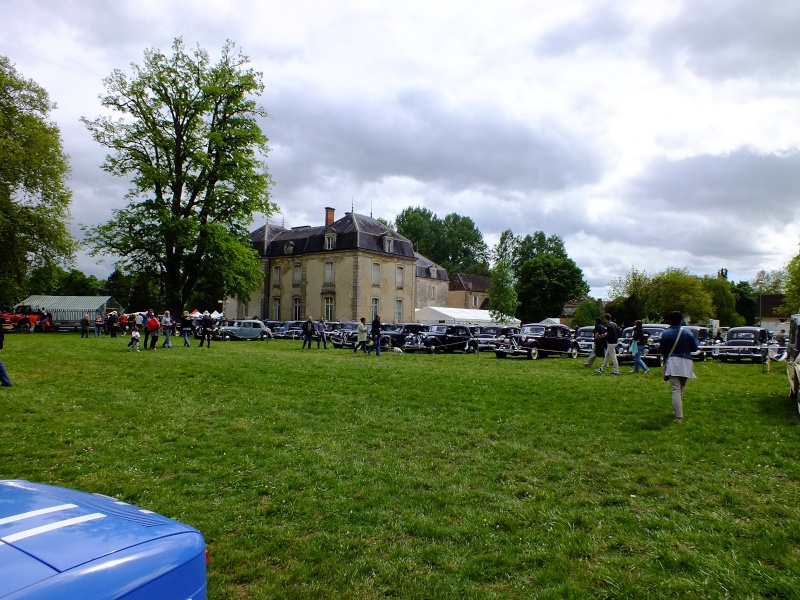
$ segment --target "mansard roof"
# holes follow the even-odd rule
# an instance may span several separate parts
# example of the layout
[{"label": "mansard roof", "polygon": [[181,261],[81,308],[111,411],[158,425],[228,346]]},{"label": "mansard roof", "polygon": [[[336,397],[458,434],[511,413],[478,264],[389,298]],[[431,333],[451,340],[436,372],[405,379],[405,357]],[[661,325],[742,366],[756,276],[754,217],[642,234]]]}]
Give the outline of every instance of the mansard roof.
[{"label": "mansard roof", "polygon": [[[345,216],[328,226],[305,226],[288,229],[280,228],[273,236],[268,232],[268,243],[265,254],[263,240],[265,234],[257,235],[258,230],[251,234],[251,242],[260,254],[273,257],[347,250],[362,250],[386,254],[384,241],[388,236],[392,241],[392,249],[388,254],[411,259],[415,258],[412,242],[374,218],[354,213],[346,213]],[[327,234],[335,235],[335,250],[326,250],[325,240]]]},{"label": "mansard roof", "polygon": [[444,268],[416,252],[413,254],[416,258],[416,277],[423,278],[445,281],[449,280],[446,270]]}]

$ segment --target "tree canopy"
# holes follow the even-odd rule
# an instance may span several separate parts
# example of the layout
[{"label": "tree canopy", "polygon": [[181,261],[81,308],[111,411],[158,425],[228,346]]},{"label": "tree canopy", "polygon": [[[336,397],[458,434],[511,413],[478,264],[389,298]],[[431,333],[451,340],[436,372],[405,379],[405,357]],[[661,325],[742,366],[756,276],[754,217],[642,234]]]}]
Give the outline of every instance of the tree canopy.
[{"label": "tree canopy", "polygon": [[7,56],[0,56],[0,255],[4,265],[0,272],[0,306],[12,305],[25,295],[29,272],[31,268],[70,263],[74,253],[75,243],[67,228],[71,196],[66,182],[69,171],[68,160],[63,148],[59,129],[50,119],[50,113],[56,106],[42,87],[18,73]]},{"label": "tree canopy", "polygon": [[507,262],[503,261],[499,261],[491,271],[491,283],[489,292],[490,306],[490,314],[495,321],[504,323],[510,318],[514,317],[519,306],[518,298],[512,274]]},{"label": "tree canopy", "polygon": [[169,56],[155,49],[145,50],[143,65],[132,65],[132,76],[116,69],[104,82],[106,94],[101,97],[102,105],[121,115],[117,120],[109,116],[83,120],[96,141],[110,150],[103,168],[116,176],[129,177],[132,183],[127,206],[113,212],[113,220],[89,230],[87,238],[95,253],[108,253],[120,257],[120,267],[133,274],[148,274],[157,278],[168,307],[175,311],[183,308],[199,282],[213,282],[216,295],[247,298],[263,279],[256,251],[249,246],[248,228],[255,212],[269,214],[276,209],[268,197],[271,180],[264,161],[268,152],[267,139],[256,121],[267,114],[251,97],[263,93],[262,75],[248,67],[249,60],[230,41],[223,47],[220,60],[212,65],[208,53],[199,47],[189,52],[178,37]]},{"label": "tree canopy", "polygon": [[471,218],[451,213],[440,219],[431,211],[423,207],[410,207],[405,209],[396,217],[395,222],[397,231],[412,242],[416,251],[443,267],[451,274],[460,272],[484,275],[489,274],[489,251],[482,234]]},{"label": "tree canopy", "polygon": [[590,288],[584,279],[583,272],[572,259],[550,254],[540,254],[534,258],[527,260],[522,266],[517,288],[520,305],[518,316],[523,322],[537,322],[548,317],[556,317],[560,314],[565,303],[572,299],[587,295]]}]

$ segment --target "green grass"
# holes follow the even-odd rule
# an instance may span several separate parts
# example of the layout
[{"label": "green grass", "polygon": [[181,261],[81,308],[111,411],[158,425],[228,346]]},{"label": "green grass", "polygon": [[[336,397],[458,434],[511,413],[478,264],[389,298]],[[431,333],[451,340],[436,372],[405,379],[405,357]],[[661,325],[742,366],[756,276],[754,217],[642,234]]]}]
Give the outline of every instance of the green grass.
[{"label": "green grass", "polygon": [[683,424],[672,421],[669,389],[657,371],[642,375],[601,376],[566,358],[497,360],[493,355],[357,355],[344,350],[300,351],[300,341],[215,343],[210,350],[193,348],[126,353],[127,338],[82,340],[75,334],[7,336],[2,358],[16,386],[0,390],[0,477],[34,480],[108,494],[188,523],[202,531],[209,545],[209,598],[581,598],[767,598],[797,598],[800,585],[800,482],[798,422],[781,363],[765,375],[760,365],[700,363],[687,387]]}]

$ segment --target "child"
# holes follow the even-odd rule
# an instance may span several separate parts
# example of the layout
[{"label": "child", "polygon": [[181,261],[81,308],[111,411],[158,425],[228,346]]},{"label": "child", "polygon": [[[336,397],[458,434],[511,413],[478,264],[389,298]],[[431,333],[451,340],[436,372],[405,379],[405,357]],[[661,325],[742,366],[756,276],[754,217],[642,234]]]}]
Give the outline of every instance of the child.
[{"label": "child", "polygon": [[135,349],[138,353],[140,350],[140,334],[138,326],[134,326],[134,327],[131,333],[131,340],[129,345],[131,351]]}]

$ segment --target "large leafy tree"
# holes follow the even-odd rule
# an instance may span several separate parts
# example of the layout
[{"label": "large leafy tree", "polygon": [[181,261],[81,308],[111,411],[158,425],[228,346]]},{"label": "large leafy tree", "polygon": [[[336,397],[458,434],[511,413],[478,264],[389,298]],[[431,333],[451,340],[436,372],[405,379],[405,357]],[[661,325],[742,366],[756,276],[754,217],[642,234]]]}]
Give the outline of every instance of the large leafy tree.
[{"label": "large leafy tree", "polygon": [[727,326],[741,326],[745,324],[745,319],[737,313],[736,309],[737,297],[734,293],[732,284],[720,273],[715,277],[705,276],[702,280],[703,287],[711,296],[713,305],[715,309],[713,315],[720,321],[720,325]]},{"label": "large leafy tree", "polygon": [[520,305],[518,315],[523,322],[536,322],[548,317],[556,317],[561,314],[564,304],[572,299],[587,295],[590,289],[584,278],[582,271],[572,259],[550,254],[542,254],[528,260],[522,266],[517,288]]},{"label": "large leafy tree", "polygon": [[591,299],[587,299],[580,303],[576,309],[571,323],[575,327],[594,325],[596,318],[603,318],[604,314],[604,306],[601,300]]},{"label": "large leafy tree", "polygon": [[67,157],[63,150],[59,129],[50,119],[50,112],[56,107],[42,87],[18,73],[7,57],[0,55],[0,255],[2,262],[0,273],[0,306],[11,306],[25,295],[29,272],[32,268],[70,263],[76,246],[67,228],[71,195],[66,183],[69,170]]},{"label": "large leafy tree", "polygon": [[201,47],[188,52],[181,39],[175,39],[170,56],[154,49],[145,51],[143,65],[133,65],[131,76],[117,69],[104,82],[107,94],[101,97],[103,106],[121,115],[117,120],[105,115],[93,120],[83,119],[95,140],[110,150],[103,167],[116,176],[129,177],[133,185],[125,208],[114,211],[114,219],[89,231],[88,240],[96,253],[109,253],[120,257],[120,266],[133,273],[142,273],[157,277],[168,309],[181,310],[200,281],[214,278],[217,295],[247,298],[263,279],[257,254],[249,245],[248,230],[254,212],[269,214],[275,209],[269,198],[270,179],[265,162],[268,141],[256,121],[267,114],[252,98],[263,92],[262,76],[248,67],[249,60],[230,41],[223,47],[220,60],[214,65]]},{"label": "large leafy tree", "polygon": [[416,251],[443,267],[450,273],[460,272],[487,275],[489,271],[489,251],[482,234],[470,218],[453,213],[446,215],[443,220],[430,210],[423,207],[410,207],[405,209],[396,217],[395,222],[397,231],[412,242]]},{"label": "large leafy tree", "polygon": [[702,280],[698,277],[689,273],[686,269],[669,268],[652,277],[648,286],[648,293],[646,301],[647,314],[665,318],[670,311],[677,310],[690,318],[692,322],[698,322],[712,317],[714,313],[712,295],[704,289]]}]

